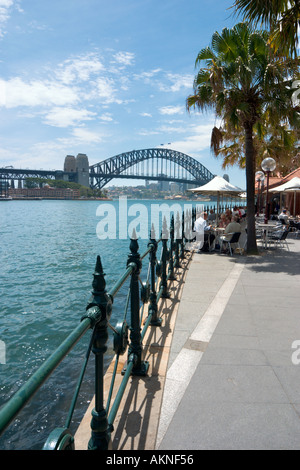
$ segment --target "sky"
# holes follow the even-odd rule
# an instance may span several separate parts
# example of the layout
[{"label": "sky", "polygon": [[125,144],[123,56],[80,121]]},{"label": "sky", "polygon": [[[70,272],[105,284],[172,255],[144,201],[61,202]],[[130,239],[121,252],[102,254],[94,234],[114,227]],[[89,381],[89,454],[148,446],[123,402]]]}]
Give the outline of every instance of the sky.
[{"label": "sky", "polygon": [[[86,154],[91,165],[129,150],[159,147],[170,148],[186,154],[199,161],[214,174],[229,175],[230,182],[245,189],[245,172],[236,167],[222,168],[222,160],[211,155],[210,146],[211,131],[216,122],[214,114],[186,110],[186,99],[193,91],[193,80],[196,73],[195,60],[198,52],[209,44],[213,33],[234,25],[240,20],[233,15],[232,0],[116,0],[0,0],[0,167],[61,170],[66,155]],[[109,184],[123,185],[125,180],[115,180]]]}]

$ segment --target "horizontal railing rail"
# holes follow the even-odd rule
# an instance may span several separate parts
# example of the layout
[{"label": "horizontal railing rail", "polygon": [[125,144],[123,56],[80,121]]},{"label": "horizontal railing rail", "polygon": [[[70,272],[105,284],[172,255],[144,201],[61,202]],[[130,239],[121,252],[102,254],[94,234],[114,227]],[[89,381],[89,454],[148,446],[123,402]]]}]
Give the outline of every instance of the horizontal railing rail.
[{"label": "horizontal railing rail", "polygon": [[[161,323],[158,313],[158,303],[160,299],[170,297],[168,282],[175,279],[175,268],[180,267],[180,262],[185,256],[185,242],[193,240],[185,235],[191,233],[196,215],[193,210],[191,216],[186,218],[183,212],[181,219],[177,213],[176,223],[172,215],[169,230],[164,218],[161,236],[157,241],[152,229],[147,248],[143,254],[139,255],[139,246],[135,234],[132,235],[126,269],[111,289],[107,291],[105,277],[100,256],[97,257],[92,286],[92,294],[80,323],[46,361],[0,410],[0,434],[5,430],[67,355],[87,332],[92,329],[92,334],[64,426],[52,430],[42,449],[49,450],[71,450],[75,448],[74,437],[70,429],[72,418],[91,352],[93,352],[95,359],[94,395],[95,403],[91,420],[91,435],[88,445],[88,449],[108,450],[114,421],[130,375],[145,376],[148,371],[149,364],[142,359],[142,342],[149,326],[159,327]],[[108,333],[109,327],[113,332],[113,347],[116,359],[106,406],[104,404],[104,355],[107,349]],[[129,279],[129,288],[123,318],[113,327],[110,322],[114,300],[120,290]],[[111,401],[119,357],[127,353],[127,362],[122,372],[123,378],[112,405]],[[149,263],[146,282],[142,282],[141,277],[142,263],[149,255]],[[142,318],[146,304],[148,304],[148,314],[142,329]],[[157,253],[159,245],[162,249],[158,260]],[[131,321],[127,322],[128,311]]]}]

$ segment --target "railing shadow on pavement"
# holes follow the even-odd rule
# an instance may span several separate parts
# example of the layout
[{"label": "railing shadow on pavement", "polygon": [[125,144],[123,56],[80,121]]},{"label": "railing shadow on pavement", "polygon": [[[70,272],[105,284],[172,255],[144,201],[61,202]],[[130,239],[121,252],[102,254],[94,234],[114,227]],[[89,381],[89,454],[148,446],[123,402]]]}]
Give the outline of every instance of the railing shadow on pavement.
[{"label": "railing shadow on pavement", "polygon": [[[89,415],[89,438],[86,448],[90,450],[108,450],[119,445],[124,448],[126,441],[138,436],[138,448],[144,448],[149,431],[149,417],[153,411],[152,403],[162,391],[162,375],[163,352],[168,345],[176,308],[185,273],[192,255],[186,253],[185,246],[186,239],[184,234],[193,232],[183,229],[185,222],[185,214],[181,215],[182,230],[178,231],[178,220],[174,223],[173,215],[168,229],[164,220],[161,237],[158,242],[152,229],[147,250],[140,256],[136,233],[132,234],[126,269],[111,290],[107,291],[104,273],[100,256],[97,257],[94,275],[92,294],[80,323],[54,352],[17,392],[0,408],[0,435],[9,426],[34,395],[83,336],[92,329],[91,339],[80,373],[64,426],[53,430],[44,445],[43,450],[75,450],[75,438],[70,429],[72,418],[91,353],[94,353],[95,363],[94,382],[95,392],[92,411]],[[128,279],[129,283],[128,294],[123,319],[114,326],[110,324],[115,296]],[[104,375],[104,355],[107,349],[108,328],[113,329],[115,359]],[[149,267],[146,281],[142,282],[140,275],[143,261],[149,254]],[[121,429],[125,429],[126,436],[120,444]],[[156,252],[161,245],[161,254],[159,260]],[[142,384],[146,393],[138,393]],[[191,226],[195,215],[188,220]],[[125,390],[128,386],[129,390],[125,398]],[[126,319],[128,311],[130,315],[130,320]],[[122,359],[127,352],[127,360]],[[144,419],[140,418],[143,409]],[[138,403],[137,396],[142,397]],[[131,402],[133,409],[129,408]]]},{"label": "railing shadow on pavement", "polygon": [[162,397],[169,353],[176,314],[184,282],[186,272],[192,257],[191,253],[182,263],[181,267],[175,270],[176,279],[172,281],[169,290],[172,292],[169,299],[162,299],[159,309],[159,317],[163,319],[163,325],[159,328],[151,328],[145,338],[144,351],[145,360],[149,363],[149,374],[145,377],[132,377],[116,426],[114,437],[112,441],[112,449],[124,450],[131,449],[137,450],[154,449],[159,417],[159,413]]}]

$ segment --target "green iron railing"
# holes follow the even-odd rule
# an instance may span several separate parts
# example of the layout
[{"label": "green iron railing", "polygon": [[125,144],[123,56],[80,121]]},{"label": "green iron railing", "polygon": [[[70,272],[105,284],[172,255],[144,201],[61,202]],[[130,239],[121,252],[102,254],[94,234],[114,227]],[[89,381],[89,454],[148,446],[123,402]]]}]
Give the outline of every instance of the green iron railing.
[{"label": "green iron railing", "polygon": [[[126,269],[111,290],[107,291],[101,259],[97,257],[94,275],[92,294],[80,323],[58,348],[0,410],[0,434],[4,431],[71,350],[88,331],[92,328],[92,335],[81,370],[64,427],[58,428],[51,432],[43,448],[45,450],[71,450],[75,449],[74,440],[70,427],[77,400],[91,352],[95,355],[95,405],[92,412],[91,427],[91,435],[87,449],[96,450],[105,450],[109,448],[114,421],[130,375],[146,376],[149,364],[142,360],[142,342],[149,325],[160,327],[161,319],[158,315],[158,303],[160,299],[169,297],[168,281],[175,279],[174,268],[180,267],[180,260],[184,258],[186,234],[190,233],[197,213],[193,209],[186,219],[183,212],[181,220],[178,213],[175,223],[172,215],[169,231],[164,218],[161,237],[157,242],[152,229],[146,252],[140,255],[138,243],[134,233],[130,243],[130,253],[128,257]],[[112,328],[114,337],[113,342],[116,359],[106,406],[104,406],[104,355],[107,349],[108,328]],[[123,321],[119,321],[115,327],[111,327],[110,320],[114,299],[121,288],[130,277],[130,283]],[[122,372],[123,378],[112,405],[111,400],[119,357],[128,350],[127,362]],[[149,265],[146,283],[141,281],[140,276],[143,261],[149,254]],[[147,317],[141,329],[144,307],[149,302]],[[127,323],[126,317],[130,304],[130,327]],[[158,246],[161,246],[161,257],[157,259]]]}]

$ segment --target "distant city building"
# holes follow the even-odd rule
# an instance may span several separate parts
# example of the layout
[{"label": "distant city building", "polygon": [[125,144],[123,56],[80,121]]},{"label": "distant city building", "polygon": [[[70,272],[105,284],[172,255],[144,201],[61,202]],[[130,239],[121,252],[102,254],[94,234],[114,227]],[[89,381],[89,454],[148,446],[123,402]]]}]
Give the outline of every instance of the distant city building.
[{"label": "distant city building", "polygon": [[54,188],[46,186],[42,188],[22,188],[24,189],[16,188],[9,188],[9,195],[13,198],[34,198],[57,199],[76,199],[80,198],[80,191],[78,190],[67,188]]},{"label": "distant city building", "polygon": [[[168,191],[169,189],[169,181],[159,181],[158,186],[161,191]],[[162,174],[157,175],[161,177],[165,177],[168,175]]]},{"label": "distant city building", "polygon": [[177,183],[173,182],[171,182],[170,185],[170,191],[173,195],[174,194],[181,192],[181,185]]}]

